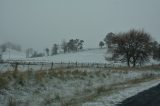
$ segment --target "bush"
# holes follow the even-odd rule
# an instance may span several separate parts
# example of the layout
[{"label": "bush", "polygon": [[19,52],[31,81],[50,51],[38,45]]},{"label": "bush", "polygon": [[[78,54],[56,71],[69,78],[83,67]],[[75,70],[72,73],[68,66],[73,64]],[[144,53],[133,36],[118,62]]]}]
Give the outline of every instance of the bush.
[{"label": "bush", "polygon": [[0,77],[0,89],[5,88],[8,86],[9,82],[7,79],[8,78],[2,77]]}]

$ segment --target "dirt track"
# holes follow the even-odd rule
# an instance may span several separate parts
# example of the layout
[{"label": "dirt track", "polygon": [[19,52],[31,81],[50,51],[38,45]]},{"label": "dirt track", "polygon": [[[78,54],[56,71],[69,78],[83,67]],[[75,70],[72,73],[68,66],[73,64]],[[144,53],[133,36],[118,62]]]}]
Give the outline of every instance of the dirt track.
[{"label": "dirt track", "polygon": [[122,102],[120,102],[122,103],[116,106],[160,106],[160,83],[158,86],[151,88],[140,93],[134,96],[127,99]]}]

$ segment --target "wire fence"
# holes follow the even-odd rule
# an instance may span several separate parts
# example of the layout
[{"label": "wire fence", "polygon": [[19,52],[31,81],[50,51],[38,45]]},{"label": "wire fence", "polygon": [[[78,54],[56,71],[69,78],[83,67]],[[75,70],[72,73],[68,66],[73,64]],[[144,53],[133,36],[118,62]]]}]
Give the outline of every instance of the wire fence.
[{"label": "wire fence", "polygon": [[20,70],[24,71],[29,70],[50,70],[58,68],[108,68],[117,67],[121,67],[119,64],[118,66],[113,64],[97,63],[86,63],[70,62],[66,63],[62,62],[58,63],[43,61],[44,62],[40,61],[25,61],[15,60],[13,61],[6,61],[0,62],[0,71],[13,70]]},{"label": "wire fence", "polygon": [[[52,62],[45,60],[37,60],[33,61],[35,60],[30,61],[28,60],[29,61],[19,60],[7,60],[5,61],[0,61],[0,72],[11,71],[15,70],[24,71],[30,71],[35,70],[33,71],[40,70],[51,70],[59,68],[91,68],[89,69],[98,68],[103,68],[107,69],[120,68],[126,67],[126,66],[119,64],[114,64],[98,63],[87,63],[71,62],[66,63],[62,62],[58,63]],[[160,65],[160,64],[151,64],[149,65],[145,65],[147,66],[151,66],[153,67],[158,65],[159,67]]]}]

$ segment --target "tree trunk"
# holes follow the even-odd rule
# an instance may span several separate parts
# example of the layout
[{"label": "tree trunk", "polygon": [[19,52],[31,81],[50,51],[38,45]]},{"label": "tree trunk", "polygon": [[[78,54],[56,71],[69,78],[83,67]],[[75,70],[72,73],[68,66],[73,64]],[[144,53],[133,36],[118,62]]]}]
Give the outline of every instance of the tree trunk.
[{"label": "tree trunk", "polygon": [[130,58],[128,52],[126,53],[127,57],[127,64],[129,68],[130,66]]},{"label": "tree trunk", "polygon": [[137,66],[136,65],[136,58],[134,56],[133,61],[133,67]]},{"label": "tree trunk", "polygon": [[129,68],[130,66],[130,60],[127,59],[127,64]]}]

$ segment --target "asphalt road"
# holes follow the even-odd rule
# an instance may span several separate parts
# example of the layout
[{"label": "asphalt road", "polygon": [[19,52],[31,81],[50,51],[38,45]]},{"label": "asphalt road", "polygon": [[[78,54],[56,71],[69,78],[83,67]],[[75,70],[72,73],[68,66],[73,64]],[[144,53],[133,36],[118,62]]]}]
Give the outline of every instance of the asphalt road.
[{"label": "asphalt road", "polygon": [[160,83],[159,85],[144,91],[138,94],[123,101],[119,104],[116,106],[160,106]]}]

